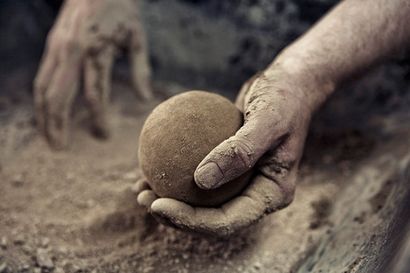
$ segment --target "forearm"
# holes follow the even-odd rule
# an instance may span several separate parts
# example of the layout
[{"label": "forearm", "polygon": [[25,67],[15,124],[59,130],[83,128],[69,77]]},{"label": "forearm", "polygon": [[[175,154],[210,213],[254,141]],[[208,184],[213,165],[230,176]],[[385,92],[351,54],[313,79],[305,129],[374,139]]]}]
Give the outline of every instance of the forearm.
[{"label": "forearm", "polygon": [[406,0],[347,0],[342,2],[317,23],[313,28],[283,51],[275,60],[268,70],[272,70],[278,65],[305,79],[314,87],[310,92],[322,92],[316,96],[322,97],[317,102],[318,105],[334,90],[336,86],[352,76],[356,75],[376,63],[390,56],[409,43],[410,37],[410,29],[408,22],[410,11],[410,2]]}]

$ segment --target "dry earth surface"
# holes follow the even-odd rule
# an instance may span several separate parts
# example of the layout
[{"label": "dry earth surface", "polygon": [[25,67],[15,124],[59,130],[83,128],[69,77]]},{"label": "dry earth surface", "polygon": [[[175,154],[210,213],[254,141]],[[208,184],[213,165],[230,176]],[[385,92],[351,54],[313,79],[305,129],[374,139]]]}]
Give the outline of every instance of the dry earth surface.
[{"label": "dry earth surface", "polygon": [[117,94],[110,109],[113,133],[109,141],[94,140],[86,131],[87,115],[83,109],[76,109],[70,149],[62,152],[51,151],[36,131],[33,124],[29,99],[16,105],[5,98],[1,100],[0,168],[0,273],[19,272],[108,272],[373,272],[374,264],[380,265],[380,248],[386,247],[393,252],[388,239],[403,211],[400,205],[408,196],[409,131],[404,128],[377,138],[372,132],[366,133],[343,129],[312,136],[308,142],[295,201],[291,206],[266,218],[257,225],[229,239],[208,238],[197,234],[189,234],[156,223],[136,202],[136,198],[130,189],[139,174],[137,152],[138,136],[144,120],[155,104],[143,105],[136,100],[123,84],[118,83],[115,88]]}]

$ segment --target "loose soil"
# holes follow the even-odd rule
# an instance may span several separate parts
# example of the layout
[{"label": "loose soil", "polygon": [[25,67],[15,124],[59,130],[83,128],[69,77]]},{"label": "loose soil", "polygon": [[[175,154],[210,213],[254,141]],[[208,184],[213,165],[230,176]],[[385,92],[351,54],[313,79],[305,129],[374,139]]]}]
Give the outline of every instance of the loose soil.
[{"label": "loose soil", "polygon": [[[91,137],[87,130],[87,115],[85,110],[75,110],[70,148],[66,151],[58,152],[52,151],[38,134],[33,125],[29,99],[19,105],[9,105],[7,99],[3,98],[1,122],[0,189],[0,272],[159,272],[280,272],[285,268],[291,270],[311,249],[316,238],[332,227],[328,219],[332,198],[339,188],[338,180],[349,174],[351,165],[344,155],[342,165],[332,159],[333,150],[315,156],[321,158],[321,166],[330,165],[329,171],[315,171],[308,163],[302,167],[300,183],[295,201],[289,208],[266,217],[262,222],[228,239],[209,238],[196,234],[191,234],[160,225],[136,204],[136,197],[130,188],[140,174],[137,156],[138,136],[148,112],[157,104],[143,105],[123,90],[127,87],[117,85],[115,91],[124,95],[115,98],[110,110],[112,137],[106,141],[100,141]],[[338,178],[333,178],[332,171],[336,168],[343,174]],[[344,151],[338,150],[336,154],[340,155]]]}]

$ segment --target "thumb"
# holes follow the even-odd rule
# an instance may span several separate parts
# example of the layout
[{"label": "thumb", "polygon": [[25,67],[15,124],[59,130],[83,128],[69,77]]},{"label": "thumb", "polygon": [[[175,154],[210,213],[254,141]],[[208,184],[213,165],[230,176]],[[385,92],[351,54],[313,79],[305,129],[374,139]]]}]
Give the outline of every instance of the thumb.
[{"label": "thumb", "polygon": [[279,123],[282,119],[277,117],[273,117],[271,112],[260,111],[249,116],[251,116],[242,127],[238,130],[236,134],[223,142],[215,148],[201,161],[196,170],[194,176],[196,183],[201,189],[212,189],[220,186],[238,177],[251,169],[265,152],[274,146],[278,145],[282,137],[287,133],[284,124]]}]

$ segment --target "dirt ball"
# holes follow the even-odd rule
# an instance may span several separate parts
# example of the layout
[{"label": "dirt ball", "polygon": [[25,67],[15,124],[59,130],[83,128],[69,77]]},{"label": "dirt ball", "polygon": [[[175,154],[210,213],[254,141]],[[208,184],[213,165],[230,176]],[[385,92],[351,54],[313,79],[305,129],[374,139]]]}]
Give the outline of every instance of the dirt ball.
[{"label": "dirt ball", "polygon": [[194,172],[197,166],[210,151],[223,141],[233,135],[241,126],[243,122],[243,115],[229,100],[219,95],[202,91],[190,91],[175,96],[165,101],[156,107],[146,120],[141,133],[139,143],[139,158],[141,168],[151,187],[158,196],[173,198],[197,206],[218,206],[240,193],[247,183],[249,175],[246,174],[214,190],[202,190],[194,182]]}]

